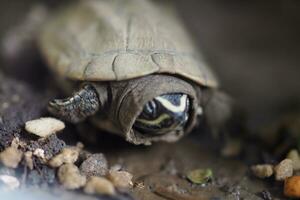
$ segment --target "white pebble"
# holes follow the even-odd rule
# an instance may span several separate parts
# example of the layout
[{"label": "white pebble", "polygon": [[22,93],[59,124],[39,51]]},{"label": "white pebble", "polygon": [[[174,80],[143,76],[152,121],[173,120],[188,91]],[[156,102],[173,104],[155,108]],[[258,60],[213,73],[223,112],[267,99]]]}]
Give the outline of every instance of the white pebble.
[{"label": "white pebble", "polygon": [[255,165],[251,167],[251,169],[254,175],[259,178],[267,178],[273,175],[274,171],[273,170],[273,165],[267,164],[263,164],[259,165]]},{"label": "white pebble", "polygon": [[5,188],[9,190],[14,190],[18,188],[19,188],[20,184],[19,180],[16,177],[7,175],[0,175],[0,181],[4,183],[6,187]]},{"label": "white pebble", "polygon": [[293,170],[296,171],[300,170],[300,157],[298,151],[295,149],[292,150],[288,153],[287,158],[292,160],[293,164]]},{"label": "white pebble", "polygon": [[49,118],[42,118],[26,122],[25,127],[26,131],[30,133],[34,134],[41,137],[47,137],[57,132],[62,131],[65,127],[65,123],[57,119],[48,117]]},{"label": "white pebble", "polygon": [[285,159],[279,163],[274,169],[275,169],[275,178],[277,181],[281,181],[285,180],[285,179],[290,177],[293,176],[293,164],[292,160],[288,159]]},{"label": "white pebble", "polygon": [[45,153],[43,149],[39,148],[38,148],[34,150],[33,155],[34,155],[44,160],[45,160]]}]

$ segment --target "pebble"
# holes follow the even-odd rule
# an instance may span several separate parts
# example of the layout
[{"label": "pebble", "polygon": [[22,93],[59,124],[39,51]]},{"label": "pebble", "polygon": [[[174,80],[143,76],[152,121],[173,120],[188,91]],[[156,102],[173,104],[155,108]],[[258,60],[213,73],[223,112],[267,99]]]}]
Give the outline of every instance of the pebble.
[{"label": "pebble", "polygon": [[57,132],[62,131],[65,127],[65,123],[57,119],[48,117],[49,118],[42,118],[26,122],[25,126],[25,130],[30,133],[34,134],[40,137],[47,137]]},{"label": "pebble", "polygon": [[75,147],[66,147],[68,148],[64,148],[60,153],[55,156],[48,162],[49,166],[53,167],[54,168],[60,167],[63,164],[72,164],[76,162],[79,156],[79,149]]},{"label": "pebble", "polygon": [[132,181],[133,175],[130,173],[126,171],[120,171],[110,170],[108,174],[108,179],[113,183],[116,188],[127,189],[132,187],[133,185]]},{"label": "pebble", "polygon": [[292,150],[287,154],[287,158],[292,160],[293,162],[293,170],[296,171],[300,170],[300,157],[298,151],[295,149]]},{"label": "pebble", "polygon": [[13,147],[9,147],[0,153],[0,160],[4,166],[11,168],[17,168],[22,158],[22,152],[19,150]]},{"label": "pebble", "polygon": [[254,175],[259,178],[267,178],[272,176],[274,172],[273,169],[273,165],[267,164],[263,164],[259,165],[255,165],[251,167],[251,170]]},{"label": "pebble", "polygon": [[286,179],[284,185],[284,195],[291,198],[300,198],[300,176],[293,176],[291,177]]},{"label": "pebble", "polygon": [[80,174],[78,167],[73,164],[65,164],[61,166],[58,171],[58,176],[60,183],[67,189],[71,189],[69,190],[76,189],[83,187],[86,183],[86,177]]},{"label": "pebble", "polygon": [[81,165],[80,168],[81,173],[87,176],[87,177],[96,176],[104,176],[107,174],[108,170],[108,165],[107,161],[105,157],[102,153],[96,153],[98,154],[93,154],[86,159]]},{"label": "pebble", "polygon": [[277,166],[276,165],[274,169],[275,173],[275,179],[278,181],[282,181],[289,177],[291,177],[293,174],[293,164],[292,160],[288,159],[284,159],[284,160],[280,162]]},{"label": "pebble", "polygon": [[27,146],[26,144],[26,148],[27,150],[35,152],[37,148],[42,150],[46,161],[48,161],[53,157],[58,154],[62,151],[62,149],[66,148],[66,145],[64,141],[58,138],[57,138],[56,134],[54,134],[46,138],[41,138],[38,140],[31,140]]},{"label": "pebble", "polygon": [[43,161],[46,161],[45,155],[45,151],[43,149],[39,148],[38,148],[34,150],[33,155],[39,158]]},{"label": "pebble", "polygon": [[18,188],[19,188],[20,184],[19,180],[16,177],[7,175],[0,175],[0,182],[2,182],[3,183],[5,187],[4,188],[8,190],[14,190]]},{"label": "pebble", "polygon": [[195,170],[189,171],[187,174],[187,179],[193,183],[196,184],[204,184],[211,180],[213,176],[213,173],[211,169],[197,169]]},{"label": "pebble", "polygon": [[85,184],[84,192],[88,194],[94,194],[111,195],[115,195],[116,192],[114,186],[112,182],[107,179],[103,177],[100,177],[92,176],[88,181],[86,185]]}]

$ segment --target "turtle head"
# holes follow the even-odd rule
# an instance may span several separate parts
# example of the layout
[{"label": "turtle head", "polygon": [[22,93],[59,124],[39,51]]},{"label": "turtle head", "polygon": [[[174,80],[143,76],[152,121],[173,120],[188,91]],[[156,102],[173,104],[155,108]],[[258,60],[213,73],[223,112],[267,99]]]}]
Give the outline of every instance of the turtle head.
[{"label": "turtle head", "polygon": [[134,127],[137,130],[142,134],[159,135],[165,134],[175,130],[183,130],[189,118],[190,106],[190,100],[188,95],[180,93],[173,93],[161,95],[148,102],[144,106],[142,111],[136,120]]}]

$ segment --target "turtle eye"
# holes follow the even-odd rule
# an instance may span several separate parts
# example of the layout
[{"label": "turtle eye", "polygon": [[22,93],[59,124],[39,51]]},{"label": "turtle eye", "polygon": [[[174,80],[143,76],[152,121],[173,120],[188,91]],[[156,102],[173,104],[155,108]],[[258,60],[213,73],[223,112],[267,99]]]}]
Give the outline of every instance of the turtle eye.
[{"label": "turtle eye", "polygon": [[188,95],[179,93],[175,93],[171,94],[165,94],[157,97],[147,103],[144,106],[143,110],[139,116],[136,121],[133,127],[141,133],[146,134],[164,134],[176,130],[182,130],[187,122],[189,117],[190,107],[190,101]]}]

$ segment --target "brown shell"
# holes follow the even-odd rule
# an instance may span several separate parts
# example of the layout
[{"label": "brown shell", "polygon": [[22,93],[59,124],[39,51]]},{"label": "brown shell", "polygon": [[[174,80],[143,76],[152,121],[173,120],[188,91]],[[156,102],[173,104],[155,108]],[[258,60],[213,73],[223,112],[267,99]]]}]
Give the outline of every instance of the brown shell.
[{"label": "brown shell", "polygon": [[91,81],[104,81],[125,80],[156,73],[175,74],[184,77],[204,86],[213,87],[217,87],[218,83],[216,78],[202,58],[194,47],[180,21],[169,7],[158,5],[146,0],[84,0],[79,3],[61,10],[56,16],[47,23],[41,33],[40,42],[41,49],[51,68],[60,75],[74,80]]}]

